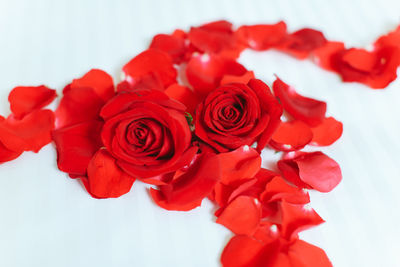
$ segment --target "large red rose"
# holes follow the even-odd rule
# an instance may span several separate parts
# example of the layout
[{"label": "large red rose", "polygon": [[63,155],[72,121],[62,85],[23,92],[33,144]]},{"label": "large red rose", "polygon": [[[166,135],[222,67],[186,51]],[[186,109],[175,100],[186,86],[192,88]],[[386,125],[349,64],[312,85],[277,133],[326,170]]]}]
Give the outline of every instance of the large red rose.
[{"label": "large red rose", "polygon": [[234,83],[223,85],[215,90],[211,91],[201,104],[200,103],[196,111],[195,122],[195,132],[197,136],[220,152],[224,152],[232,150],[244,145],[251,145],[257,141],[257,150],[261,151],[269,141],[273,133],[279,125],[282,112],[282,107],[272,94],[268,86],[260,80],[252,79],[248,84]]},{"label": "large red rose", "polygon": [[146,182],[154,184],[162,184],[166,182],[165,177],[154,177],[173,172],[189,164],[198,149],[194,147],[190,147],[191,139],[191,132],[185,114],[185,106],[171,99],[161,91],[143,89],[118,94],[103,107],[100,114],[105,121],[101,134],[103,143],[112,156],[117,159],[117,165],[134,177],[144,179]]}]

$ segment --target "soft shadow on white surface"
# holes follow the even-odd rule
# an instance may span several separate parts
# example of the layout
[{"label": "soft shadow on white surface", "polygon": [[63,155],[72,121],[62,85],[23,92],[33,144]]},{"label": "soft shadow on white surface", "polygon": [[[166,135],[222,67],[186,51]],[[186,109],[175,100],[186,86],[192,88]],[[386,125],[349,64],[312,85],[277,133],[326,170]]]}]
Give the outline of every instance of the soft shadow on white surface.
[{"label": "soft shadow on white surface", "polygon": [[[14,86],[45,84],[61,92],[64,85],[94,67],[104,69],[118,79],[122,65],[145,48],[154,34],[224,18],[238,25],[245,23],[271,23],[284,18],[291,30],[307,26],[323,30],[328,38],[356,46],[366,45],[380,35],[394,28],[399,22],[400,1],[292,1],[288,0],[280,1],[168,1],[42,0],[34,1],[22,0],[12,1],[0,0],[0,114],[8,115],[7,94]],[[158,267],[219,266],[219,256],[230,235],[229,231],[214,222],[212,204],[206,200],[202,207],[188,213],[163,211],[152,203],[143,184],[135,183],[130,193],[118,199],[102,200],[92,199],[78,183],[57,170],[55,149],[49,144],[38,154],[26,153],[15,161],[0,165],[0,266],[14,267],[37,266],[119,266]],[[396,192],[400,186],[400,162],[399,158],[400,108],[400,81],[395,81],[387,90],[375,91],[358,84],[343,84],[336,75],[323,71],[307,61],[302,62],[272,51],[257,53],[245,51],[240,61],[250,69],[255,69],[256,76],[270,83],[274,72],[302,93],[328,102],[328,114],[344,122],[344,133],[341,140],[324,151],[340,163],[344,177],[343,182],[330,194],[312,193],[312,205],[327,222],[323,225],[302,234],[304,239],[325,249],[336,267],[371,266],[400,267],[399,245],[400,231],[397,224],[400,220],[400,195]]]}]

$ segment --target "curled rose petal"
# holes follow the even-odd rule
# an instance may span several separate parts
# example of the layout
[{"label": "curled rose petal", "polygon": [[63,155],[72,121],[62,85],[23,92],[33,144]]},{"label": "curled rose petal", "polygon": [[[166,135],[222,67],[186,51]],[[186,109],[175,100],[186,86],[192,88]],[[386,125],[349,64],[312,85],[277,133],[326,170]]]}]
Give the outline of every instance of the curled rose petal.
[{"label": "curled rose petal", "polygon": [[177,72],[174,67],[172,59],[169,54],[160,50],[156,49],[148,49],[135,57],[124,66],[123,70],[126,75],[126,79],[131,85],[135,85],[136,83],[140,83],[143,78],[149,78],[149,74],[153,79],[159,80],[164,87],[165,88],[174,83],[176,83]]},{"label": "curled rose petal", "polygon": [[228,74],[223,76],[223,77],[220,83],[222,85],[232,83],[240,83],[247,84],[250,80],[255,78],[254,73],[253,71],[248,71],[242,75],[230,75]]},{"label": "curled rose petal", "polygon": [[117,166],[116,161],[105,149],[100,149],[93,157],[89,163],[87,172],[88,174],[88,180],[89,184],[88,189],[92,195],[98,198],[115,198],[125,194],[129,192],[135,180],[135,179],[130,176],[123,171]]},{"label": "curled rose petal", "polygon": [[221,20],[223,21],[217,21],[206,24],[199,27],[192,27],[188,34],[188,38],[193,46],[203,52],[224,55],[222,56],[233,58],[237,58],[242,50],[244,49],[244,46],[239,45],[232,29],[232,25],[230,22]]},{"label": "curled rose petal", "polygon": [[30,113],[20,120],[15,119],[11,114],[6,120],[0,121],[0,142],[8,149],[15,152],[30,151],[38,152],[42,147],[51,142],[51,132],[54,127],[54,113],[50,110],[35,110]]},{"label": "curled rose petal", "polygon": [[267,243],[262,242],[251,237],[244,235],[237,235],[232,238],[225,247],[223,252],[221,256],[221,262],[224,267],[242,267],[246,266],[250,267],[275,266],[274,263],[277,255],[280,249],[280,245],[278,240]]},{"label": "curled rose petal", "polygon": [[93,120],[54,130],[52,134],[53,141],[55,142],[57,151],[57,162],[59,170],[75,175],[84,175],[86,174],[89,163],[94,155],[103,145],[100,138],[100,133],[103,123],[97,120]]},{"label": "curled rose petal", "polygon": [[320,248],[310,244],[302,240],[296,240],[290,247],[287,255],[290,259],[291,265],[289,266],[310,266],[327,267],[331,267],[333,266],[326,254],[325,251]]},{"label": "curled rose petal", "polygon": [[335,61],[334,63],[336,55],[345,50],[345,48],[344,43],[340,42],[327,42],[322,46],[318,48],[313,51],[313,61],[318,65],[324,69],[331,71],[335,71],[335,65],[334,67]]},{"label": "curled rose petal", "polygon": [[245,74],[247,71],[242,65],[233,60],[222,57],[216,55],[206,54],[198,54],[192,56],[188,63],[186,67],[186,76],[188,81],[197,93],[205,95],[207,94],[217,87],[224,75],[234,75],[239,76]]},{"label": "curled rose petal", "polygon": [[170,210],[174,210],[185,211],[193,209],[201,205],[202,200],[209,195],[217,181],[220,179],[221,173],[221,162],[216,155],[208,153],[202,153],[190,167],[187,171],[182,173],[179,177],[175,178],[171,184],[160,186],[160,190],[158,190],[151,188],[150,193],[156,204],[165,209]]},{"label": "curled rose petal", "polygon": [[304,190],[298,188],[294,186],[289,185],[281,176],[276,176],[270,180],[266,185],[265,189],[260,196],[260,200],[264,203],[267,203],[284,200],[285,202],[293,204],[305,204],[310,202],[310,198],[308,192]]},{"label": "curled rose petal", "polygon": [[164,34],[159,34],[154,36],[150,45],[149,48],[153,49],[157,49],[162,51],[165,52],[170,55],[174,62],[175,63],[181,63],[185,55],[185,39],[175,34],[170,35]]},{"label": "curled rose petal", "polygon": [[273,148],[277,150],[284,151],[290,151],[297,150],[302,148],[306,145],[310,143],[313,138],[313,133],[308,125],[303,122],[298,120],[287,122],[282,122],[278,128],[275,132],[269,144]]},{"label": "curled rose petal", "polygon": [[281,232],[282,237],[288,240],[296,239],[298,233],[309,228],[320,224],[325,221],[316,213],[314,209],[311,208],[306,205],[300,205],[287,203],[286,201],[281,201],[280,206],[282,211],[282,215]]},{"label": "curled rose petal", "polygon": [[261,217],[261,205],[259,201],[255,198],[246,196],[239,196],[226,206],[222,212],[217,219],[216,222],[223,225],[229,229],[236,234],[252,235],[255,231],[260,221]]},{"label": "curled rose petal", "polygon": [[219,159],[223,164],[221,167],[222,172],[221,183],[228,185],[231,183],[241,179],[250,178],[254,177],[256,173],[260,170],[261,166],[261,158],[258,152],[254,149],[248,146],[243,146],[231,152],[217,154]]},{"label": "curled rose petal", "polygon": [[313,135],[313,136],[312,140],[310,144],[312,145],[321,146],[328,146],[332,144],[340,138],[342,134],[343,130],[343,124],[339,121],[332,117],[327,117],[329,118],[325,118],[321,124],[315,127],[311,128]]},{"label": "curled rose petal", "polygon": [[186,106],[187,110],[190,114],[194,114],[194,112],[199,100],[199,98],[192,90],[185,86],[177,84],[174,84],[170,86],[163,92],[169,97],[178,101]]},{"label": "curled rose petal", "polygon": [[386,35],[384,35],[377,39],[374,44],[374,47],[379,48],[383,47],[392,46],[400,48],[400,24],[395,30],[391,32]]},{"label": "curled rose petal", "polygon": [[10,108],[12,112],[16,118],[20,119],[26,115],[34,110],[36,110],[46,106],[52,102],[56,97],[57,95],[55,90],[47,88],[47,87],[42,85],[37,87],[23,86],[15,87],[10,93],[8,97],[10,104]]},{"label": "curled rose petal", "polygon": [[327,41],[322,32],[307,28],[304,28],[293,33],[285,37],[283,42],[279,45],[278,49],[290,54],[299,59],[305,59],[316,49],[323,46]]},{"label": "curled rose petal", "polygon": [[82,77],[78,79],[74,79],[71,84],[71,89],[80,88],[92,88],[95,93],[103,100],[106,101],[113,97],[114,93],[114,87],[113,80],[111,76],[105,72],[99,69],[92,69]]},{"label": "curled rose petal", "polygon": [[10,161],[16,158],[23,153],[20,151],[16,152],[8,149],[0,142],[0,164],[5,162]]},{"label": "curled rose petal", "polygon": [[278,161],[278,167],[282,172],[285,178],[290,182],[302,188],[312,188],[321,192],[329,192],[339,184],[342,178],[341,170],[338,163],[321,152],[303,153],[292,159],[286,159]]},{"label": "curled rose petal", "polygon": [[236,34],[241,42],[242,42],[252,49],[257,50],[266,50],[272,47],[276,46],[282,42],[287,33],[286,30],[286,24],[282,21],[276,24],[268,25],[247,25],[239,27]]},{"label": "curled rose petal", "polygon": [[295,118],[303,121],[312,127],[316,126],[322,122],[325,117],[326,109],[327,106],[325,102],[316,100],[311,98],[305,97],[297,93],[294,88],[286,84],[278,78],[277,78],[273,84],[273,90],[275,94],[279,99],[285,110],[291,115]]}]

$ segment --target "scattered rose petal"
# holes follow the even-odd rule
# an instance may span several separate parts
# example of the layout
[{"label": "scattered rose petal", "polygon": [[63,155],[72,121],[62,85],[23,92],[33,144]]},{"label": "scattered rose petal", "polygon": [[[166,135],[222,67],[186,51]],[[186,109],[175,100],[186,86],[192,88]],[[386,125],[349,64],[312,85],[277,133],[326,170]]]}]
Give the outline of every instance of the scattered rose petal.
[{"label": "scattered rose petal", "polygon": [[308,125],[303,122],[298,120],[287,122],[282,122],[278,128],[275,132],[269,144],[274,149],[282,151],[290,151],[297,150],[302,148],[306,145],[310,143],[313,138],[313,133]]},{"label": "scattered rose petal", "polygon": [[325,117],[326,109],[326,102],[316,100],[311,98],[305,97],[297,93],[294,88],[286,84],[277,78],[273,84],[273,90],[275,94],[279,99],[284,109],[291,115],[295,118],[303,121],[309,125],[313,127],[318,125],[322,122]]},{"label": "scattered rose petal", "polygon": [[339,121],[332,117],[327,117],[329,118],[325,118],[321,124],[313,128],[311,128],[313,135],[313,136],[312,140],[310,144],[312,145],[321,146],[328,146],[332,144],[340,138],[342,134],[343,130],[343,124]]},{"label": "scattered rose petal", "polygon": [[101,149],[94,155],[88,166],[88,176],[89,186],[88,186],[90,193],[98,198],[115,198],[125,194],[129,192],[132,186],[135,179],[130,176],[123,171],[117,166],[116,161],[105,149]]},{"label": "scattered rose petal", "polygon": [[54,100],[57,95],[55,90],[47,88],[47,87],[42,85],[37,87],[23,86],[15,87],[10,93],[8,97],[10,104],[10,108],[15,117],[19,119],[23,118],[27,114],[35,110],[40,109],[48,105]]},{"label": "scattered rose petal", "polygon": [[287,180],[296,185],[303,188],[312,188],[321,192],[329,192],[338,185],[342,178],[340,167],[335,161],[321,152],[314,152],[310,153],[304,153],[299,156],[292,159],[282,160],[278,161],[278,166]]}]

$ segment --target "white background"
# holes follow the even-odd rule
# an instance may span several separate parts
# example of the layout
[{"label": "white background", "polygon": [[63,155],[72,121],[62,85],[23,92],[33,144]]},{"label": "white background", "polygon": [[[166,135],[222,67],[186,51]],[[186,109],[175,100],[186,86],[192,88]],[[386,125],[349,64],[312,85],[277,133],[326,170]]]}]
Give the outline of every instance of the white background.
[{"label": "white background", "polygon": [[[9,115],[7,94],[14,86],[45,84],[60,91],[64,85],[94,67],[104,69],[117,78],[123,64],[146,47],[154,34],[162,32],[168,33],[179,27],[184,28],[224,17],[238,25],[248,23],[272,23],[284,18],[292,31],[306,26],[322,30],[329,39],[345,41],[349,46],[366,46],[378,36],[395,28],[400,19],[400,1],[345,0],[341,1],[294,0],[264,1],[175,1],[149,0],[145,1],[57,0],[0,0],[0,114]],[[75,180],[70,179],[56,168],[56,154],[53,145],[47,145],[38,154],[25,153],[15,161],[0,165],[0,267],[57,266],[119,266],[155,267],[164,266],[184,267],[199,266],[219,266],[219,256],[231,234],[223,227],[214,223],[212,204],[205,200],[201,208],[185,213],[164,211],[151,202],[144,185],[137,181],[130,193],[118,199],[102,200],[92,199]],[[400,145],[400,80],[393,83],[385,90],[375,91],[359,84],[343,84],[335,74],[325,72],[307,61],[298,61],[288,56],[271,51],[260,53],[245,51],[240,61],[250,69],[254,69],[257,77],[271,83],[273,73],[280,75],[283,80],[295,86],[302,93],[328,102],[328,113],[345,123],[343,138],[331,147],[322,150],[340,163],[344,177],[343,182],[330,194],[312,193],[312,205],[327,222],[323,225],[302,234],[304,239],[324,248],[334,265],[340,267],[369,266],[400,267],[400,210],[400,161],[399,157]]]}]

